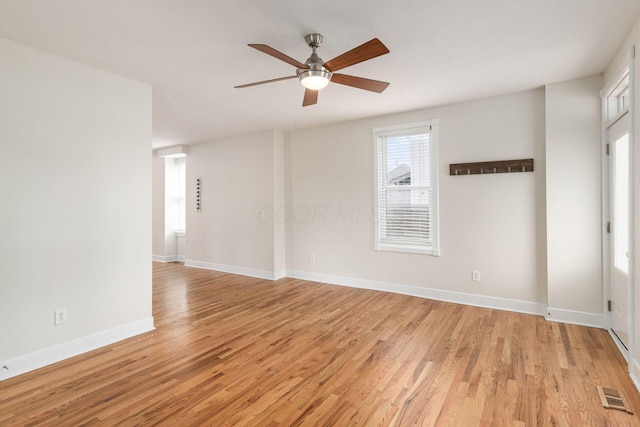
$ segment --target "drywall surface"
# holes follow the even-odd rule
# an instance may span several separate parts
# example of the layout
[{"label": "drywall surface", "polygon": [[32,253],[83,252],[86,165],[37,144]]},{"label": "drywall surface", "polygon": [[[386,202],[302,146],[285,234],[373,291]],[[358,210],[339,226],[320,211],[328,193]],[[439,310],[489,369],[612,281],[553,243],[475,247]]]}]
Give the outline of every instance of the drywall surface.
[{"label": "drywall surface", "polygon": [[545,90],[546,111],[547,231],[548,307],[594,314],[602,314],[602,265],[601,174],[601,110],[599,92],[602,86],[602,76],[593,77],[548,85]]},{"label": "drywall surface", "polygon": [[[2,236],[0,243],[0,318],[6,327],[0,328],[0,360],[11,359],[151,318],[151,160],[151,90],[149,86],[29,48],[0,38],[0,146],[4,161],[0,173],[0,187]],[[67,323],[54,327],[54,309],[67,308]]]},{"label": "drywall surface", "polygon": [[[284,152],[285,143],[284,132],[280,131],[274,131],[273,153],[274,163],[274,183],[273,206],[283,206],[286,204],[285,183],[285,150]],[[274,230],[274,274],[276,279],[285,277],[286,273],[286,225],[284,221],[276,220],[274,211],[272,213],[273,217],[272,221]]]},{"label": "drywall surface", "polygon": [[[287,269],[306,273],[331,275],[539,303],[544,302],[546,295],[546,234],[544,220],[545,159],[544,154],[544,90],[539,89],[469,102],[291,132],[287,147],[288,172],[287,177]],[[374,162],[372,128],[438,118],[439,122],[438,148],[441,256],[374,251]],[[532,173],[490,174],[466,176],[448,176],[449,163],[534,158],[536,171]],[[481,271],[481,282],[471,281],[472,269]]]},{"label": "drywall surface", "polygon": [[[186,263],[197,266],[241,273],[245,270],[259,276],[273,277],[274,268],[274,182],[276,175],[274,168],[274,130],[260,133],[192,145],[187,156],[187,212]],[[201,178],[201,212],[196,211],[196,181]]]}]

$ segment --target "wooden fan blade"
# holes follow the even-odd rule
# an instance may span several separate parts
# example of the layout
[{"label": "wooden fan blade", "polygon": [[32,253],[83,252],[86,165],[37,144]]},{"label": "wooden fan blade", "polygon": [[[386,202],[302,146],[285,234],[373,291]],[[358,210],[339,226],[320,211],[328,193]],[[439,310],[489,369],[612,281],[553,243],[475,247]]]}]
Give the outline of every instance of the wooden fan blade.
[{"label": "wooden fan blade", "polygon": [[358,63],[389,53],[389,50],[379,39],[375,38],[325,63],[324,65],[329,71],[333,72]]},{"label": "wooden fan blade", "polygon": [[260,51],[283,61],[298,68],[308,69],[310,67],[288,56],[283,53],[276,50],[267,45],[261,44],[247,44],[251,47]]},{"label": "wooden fan blade", "polygon": [[316,104],[317,103],[318,95],[318,90],[305,89],[304,97],[303,102],[303,107]]},{"label": "wooden fan blade", "polygon": [[386,82],[363,78],[344,74],[334,73],[331,79],[331,83],[332,82],[357,88],[375,92],[380,93],[384,91],[388,87],[390,83]]},{"label": "wooden fan blade", "polygon": [[241,85],[233,87],[235,88],[244,88],[263,84],[275,82],[285,80],[296,78],[298,77],[296,76],[286,76],[288,77],[284,77],[273,79],[257,82]]}]

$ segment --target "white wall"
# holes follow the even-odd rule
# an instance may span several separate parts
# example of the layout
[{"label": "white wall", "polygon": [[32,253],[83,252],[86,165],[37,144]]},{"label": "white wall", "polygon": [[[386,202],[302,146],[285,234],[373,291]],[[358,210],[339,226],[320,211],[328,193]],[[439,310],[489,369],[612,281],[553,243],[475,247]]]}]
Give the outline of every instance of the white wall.
[{"label": "white wall", "polygon": [[588,78],[547,85],[545,91],[546,132],[547,214],[548,311],[547,317],[552,320],[571,321],[599,326],[604,326],[602,295],[602,265],[601,172],[601,106],[599,92],[602,87],[602,76]]},{"label": "white wall", "polygon": [[[104,344],[102,333],[110,332],[111,340],[152,328],[151,263],[148,256],[151,250],[151,87],[1,39],[0,40],[0,149],[4,160],[0,172],[0,220],[2,236],[0,240],[0,318],[4,326],[0,330],[0,360],[11,372],[1,372],[0,377],[10,375],[22,357],[35,352],[42,356],[38,363],[51,362],[45,349],[60,348],[75,339],[76,351],[90,337],[96,345]],[[54,310],[67,307],[68,323],[54,327]]]},{"label": "white wall", "polygon": [[609,81],[628,59],[627,55],[630,47],[635,46],[636,57],[634,77],[635,81],[634,96],[634,113],[631,126],[634,133],[632,143],[635,148],[633,189],[634,193],[634,215],[633,219],[635,230],[633,268],[636,280],[631,285],[635,291],[634,296],[635,311],[632,319],[635,324],[633,340],[629,353],[629,364],[631,373],[637,388],[640,390],[640,287],[639,283],[640,273],[640,158],[640,65],[638,57],[640,50],[640,19],[639,19],[607,69],[604,76],[605,82]]},{"label": "white wall", "polygon": [[[321,279],[330,274],[335,281],[349,283],[348,278],[506,299],[526,302],[520,310],[539,312],[546,297],[546,264],[544,214],[545,167],[544,162],[544,91],[539,89],[476,101],[292,132],[288,146],[288,188],[287,201],[293,213],[287,224],[287,269],[295,276]],[[441,257],[373,251],[373,127],[414,122],[439,118],[439,156]],[[448,176],[449,163],[535,158],[535,172],[490,175]],[[481,283],[471,281],[472,269],[481,271]]]},{"label": "white wall", "polygon": [[[285,153],[284,148],[285,142],[284,133],[280,131],[274,131],[274,180],[273,207],[285,206],[286,200],[285,177]],[[272,221],[274,229],[274,278],[278,279],[286,276],[286,229],[284,221],[279,221],[274,217],[277,213],[277,209],[272,209]]]},{"label": "white wall", "polygon": [[[278,242],[283,239],[281,230],[274,224],[273,205],[280,197],[274,187],[276,181],[283,182],[282,158],[283,134],[275,130],[194,145],[190,146],[187,162],[187,227],[185,263],[189,265],[269,278],[277,277],[277,269],[281,269],[283,255],[277,251],[284,251],[284,245]],[[197,213],[195,207],[195,180],[201,177],[201,212]]]}]

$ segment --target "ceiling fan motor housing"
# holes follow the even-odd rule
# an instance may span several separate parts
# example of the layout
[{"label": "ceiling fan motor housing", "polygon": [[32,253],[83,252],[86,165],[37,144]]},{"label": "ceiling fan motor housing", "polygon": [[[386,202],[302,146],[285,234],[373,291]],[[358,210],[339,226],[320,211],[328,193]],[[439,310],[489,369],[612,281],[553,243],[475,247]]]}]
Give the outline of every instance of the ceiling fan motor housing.
[{"label": "ceiling fan motor housing", "polygon": [[330,82],[332,75],[332,73],[324,67],[324,61],[317,55],[316,50],[321,44],[323,39],[323,35],[316,33],[306,35],[305,40],[309,46],[313,49],[311,56],[304,63],[310,68],[306,69],[298,68],[297,73],[298,78],[302,81],[309,78],[316,79],[326,79],[326,83]]}]

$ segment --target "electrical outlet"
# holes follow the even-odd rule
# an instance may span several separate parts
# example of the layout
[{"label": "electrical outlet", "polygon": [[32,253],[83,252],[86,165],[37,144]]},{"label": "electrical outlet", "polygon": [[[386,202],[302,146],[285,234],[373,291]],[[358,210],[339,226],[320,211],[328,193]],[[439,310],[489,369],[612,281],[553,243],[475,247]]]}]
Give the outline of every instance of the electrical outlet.
[{"label": "electrical outlet", "polygon": [[472,270],[472,281],[480,282],[480,271],[476,270]]},{"label": "electrical outlet", "polygon": [[67,320],[67,310],[68,309],[64,308],[63,309],[55,310],[54,315],[55,313],[55,318],[54,323],[55,325],[59,325],[65,323]]}]

